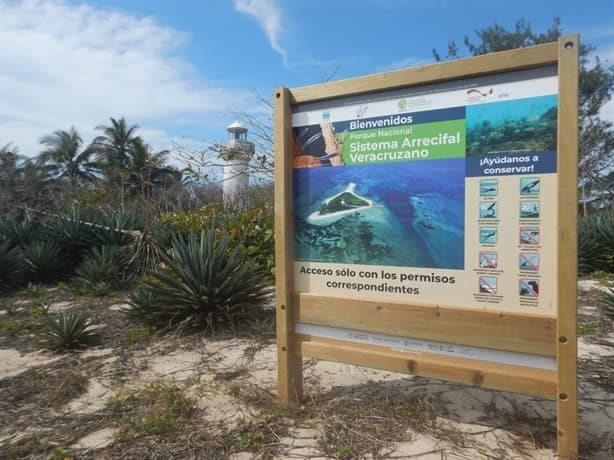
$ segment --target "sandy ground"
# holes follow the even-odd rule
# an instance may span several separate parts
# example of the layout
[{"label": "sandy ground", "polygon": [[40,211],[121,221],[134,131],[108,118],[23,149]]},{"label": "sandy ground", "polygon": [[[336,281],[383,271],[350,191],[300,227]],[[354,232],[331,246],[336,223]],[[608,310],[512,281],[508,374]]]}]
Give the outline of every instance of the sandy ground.
[{"label": "sandy ground", "polygon": [[[324,448],[325,440],[335,429],[326,421],[337,414],[326,412],[333,402],[341,402],[340,407],[371,407],[392,394],[425,402],[434,409],[436,428],[409,425],[396,440],[388,440],[376,454],[363,455],[363,458],[460,459],[522,458],[555,459],[555,403],[537,398],[476,388],[318,360],[304,360],[305,392],[317,414],[318,402],[322,396],[322,417],[312,416],[296,421],[288,420],[270,449],[237,449],[228,457],[236,459],[271,458],[352,458],[341,442],[336,454]],[[255,389],[275,397],[276,391],[276,356],[274,343],[251,338],[193,338],[189,340],[176,336],[160,336],[147,341],[145,346],[138,346],[119,352],[117,347],[102,346],[74,355],[61,355],[35,350],[24,352],[10,347],[0,348],[0,386],[30,369],[42,368],[67,357],[78,359],[88,375],[85,391],[55,410],[57,416],[90,417],[103,413],[107,401],[121,389],[138,389],[152,382],[173,382],[197,401],[199,424],[210,429],[236,429],[262,416],[262,408],[245,402],[238,394]],[[614,458],[614,396],[612,390],[614,383],[614,334],[610,332],[593,339],[590,335],[579,338],[579,357],[588,373],[579,377],[580,436],[582,458],[605,460]],[[117,454],[117,427],[110,423],[91,430],[64,446],[76,454],[76,458],[132,458]],[[0,428],[0,442],[15,442],[36,428],[18,429],[9,423]],[[596,316],[595,306],[580,302],[580,317]],[[581,282],[579,291],[590,292],[600,288],[594,282]],[[114,304],[110,310],[118,314],[122,304]],[[156,458],[174,458],[160,453]],[[55,308],[67,308],[67,302]]]}]

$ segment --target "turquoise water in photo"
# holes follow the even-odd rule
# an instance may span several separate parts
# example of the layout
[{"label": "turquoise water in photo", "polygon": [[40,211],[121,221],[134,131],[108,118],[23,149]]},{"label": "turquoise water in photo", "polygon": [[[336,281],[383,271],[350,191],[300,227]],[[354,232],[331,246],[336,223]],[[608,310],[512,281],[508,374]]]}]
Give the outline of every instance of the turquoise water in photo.
[{"label": "turquoise water in photo", "polygon": [[[304,261],[452,269],[464,269],[464,203],[465,159],[459,158],[390,164],[374,164],[357,166],[294,169],[295,260]],[[319,212],[325,200],[345,190],[353,182],[357,195],[372,202],[372,206],[345,214],[337,220],[324,218],[324,224],[314,225],[310,216]]]},{"label": "turquoise water in photo", "polygon": [[551,95],[466,106],[466,148],[467,156],[474,156],[493,153],[510,152],[531,152],[556,151],[557,107],[557,95]]}]

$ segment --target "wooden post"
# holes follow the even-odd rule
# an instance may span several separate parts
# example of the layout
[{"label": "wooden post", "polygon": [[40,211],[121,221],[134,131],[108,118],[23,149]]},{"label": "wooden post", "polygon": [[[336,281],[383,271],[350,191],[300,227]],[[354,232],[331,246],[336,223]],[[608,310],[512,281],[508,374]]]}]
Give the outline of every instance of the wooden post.
[{"label": "wooden post", "polygon": [[559,56],[558,60],[559,90],[558,169],[559,184],[558,211],[558,280],[557,365],[558,375],[557,398],[557,425],[558,453],[560,459],[576,459],[578,454],[577,358],[577,190],[578,134],[577,124],[578,110],[578,70],[579,38],[577,34],[559,38]]},{"label": "wooden post", "polygon": [[274,92],[274,101],[275,195],[275,228],[276,322],[278,365],[278,383],[279,399],[282,404],[298,404],[302,398],[303,377],[302,372],[302,360],[297,352],[294,337],[294,327],[295,307],[292,301],[293,287],[293,237],[292,198],[291,129],[291,112],[289,91],[285,88],[277,88]]}]

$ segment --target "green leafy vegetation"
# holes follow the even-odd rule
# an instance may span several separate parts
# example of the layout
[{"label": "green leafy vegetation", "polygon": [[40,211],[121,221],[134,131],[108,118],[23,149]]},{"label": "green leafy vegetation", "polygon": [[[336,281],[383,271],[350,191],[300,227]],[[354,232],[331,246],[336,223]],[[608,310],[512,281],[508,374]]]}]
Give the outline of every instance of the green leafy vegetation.
[{"label": "green leafy vegetation", "polygon": [[[598,211],[605,209],[612,210],[612,198],[614,194],[614,171],[611,167],[614,161],[614,132],[612,122],[601,118],[603,112],[602,107],[610,100],[614,83],[614,65],[592,55],[595,47],[581,43],[579,51],[579,153],[578,184],[583,213],[587,215],[591,210]],[[560,18],[554,18],[552,24],[543,32],[534,31],[529,21],[522,18],[515,22],[513,29],[509,30],[497,23],[475,31],[475,40],[465,35],[463,42],[465,54],[455,40],[449,41],[446,59],[464,58],[463,54],[473,56],[542,44],[558,40],[564,33]],[[483,141],[497,144],[505,138],[505,130],[514,129],[514,126],[485,126]],[[546,148],[552,146],[555,139],[544,132],[543,143],[540,147]],[[436,61],[442,60],[441,53],[432,50]],[[473,134],[468,132],[468,146],[471,148]],[[532,147],[520,144],[520,148]]]},{"label": "green leafy vegetation", "polygon": [[94,230],[97,241],[100,246],[112,246],[119,247],[128,245],[132,240],[132,230],[142,230],[144,225],[142,221],[137,214],[124,210],[112,210],[103,210],[99,215],[97,219],[97,225]]},{"label": "green leafy vegetation", "polygon": [[44,320],[42,324],[41,339],[42,343],[49,348],[58,350],[63,349],[76,349],[95,344],[99,341],[98,336],[92,332],[92,324],[88,316],[74,311],[61,314]]},{"label": "green leafy vegetation", "polygon": [[39,223],[29,219],[25,219],[20,221],[13,217],[9,216],[0,217],[0,241],[4,240],[9,242],[11,247],[25,247],[39,238],[41,231]]},{"label": "green leafy vegetation", "polygon": [[604,214],[592,215],[581,217],[579,222],[578,243],[578,272],[581,274],[586,274],[598,271],[605,272],[614,272],[614,214]]},{"label": "green leafy vegetation", "polygon": [[107,295],[115,288],[120,285],[122,279],[121,275],[122,271],[121,255],[116,247],[104,246],[99,248],[97,247],[91,249],[75,272],[77,276],[77,280],[80,284],[81,292],[97,296],[103,296]]},{"label": "green leafy vegetation", "polygon": [[0,321],[0,333],[9,337],[13,338],[20,334],[23,331],[36,331],[42,328],[40,322],[30,321],[18,321],[10,319],[4,319]]},{"label": "green leafy vegetation", "polygon": [[11,247],[10,241],[0,242],[0,286],[4,287],[15,282],[18,278],[22,269],[22,260],[19,251],[15,248]]},{"label": "green leafy vegetation", "polygon": [[320,210],[320,214],[326,214],[354,209],[359,207],[363,207],[368,206],[368,202],[364,200],[349,192],[345,192],[331,200],[328,204],[323,204]]},{"label": "green leafy vegetation", "polygon": [[252,262],[267,274],[272,274],[274,270],[274,233],[273,210],[271,204],[263,201],[257,203],[252,207],[243,211],[237,211],[222,205],[208,205],[193,213],[178,212],[168,213],[161,216],[161,224],[182,235],[211,230],[220,235],[227,234],[231,239],[229,248],[239,247],[246,250]]},{"label": "green leafy vegetation", "polygon": [[48,230],[49,238],[56,242],[64,252],[71,260],[75,261],[80,259],[83,253],[94,245],[95,228],[96,222],[87,221],[85,220],[80,206],[73,206],[69,213],[57,216],[48,223]]},{"label": "green leafy vegetation", "polygon": [[23,257],[26,276],[30,281],[41,282],[50,281],[58,278],[64,269],[64,258],[61,252],[61,248],[53,241],[34,241],[23,248]]},{"label": "green leafy vegetation", "polygon": [[156,332],[157,328],[149,326],[151,327],[131,329],[127,331],[126,336],[126,340],[128,344],[134,344],[140,342],[149,338]]},{"label": "green leafy vegetation", "polygon": [[269,292],[265,276],[253,265],[248,261],[246,251],[238,247],[231,249],[230,236],[224,235],[217,237],[214,231],[202,232],[199,237],[192,232],[186,239],[174,238],[170,255],[162,254],[163,266],[150,274],[151,279],[146,281],[131,297],[130,308],[127,313],[132,319],[160,326],[176,326],[181,323],[196,327],[206,326],[212,329],[221,322],[232,324],[237,318],[244,318],[253,310],[262,304]]}]

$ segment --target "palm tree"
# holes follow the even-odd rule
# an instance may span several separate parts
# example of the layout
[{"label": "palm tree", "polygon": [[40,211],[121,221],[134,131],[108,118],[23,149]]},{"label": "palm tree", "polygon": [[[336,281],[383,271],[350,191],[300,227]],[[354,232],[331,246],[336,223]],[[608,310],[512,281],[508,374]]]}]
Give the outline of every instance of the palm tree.
[{"label": "palm tree", "polygon": [[21,172],[20,162],[22,162],[25,158],[18,154],[18,149],[9,143],[1,147],[0,148],[0,197],[2,197],[2,201],[8,203],[11,201],[14,194],[16,184]]},{"label": "palm tree", "polygon": [[138,127],[137,125],[128,126],[124,118],[117,119],[110,118],[111,126],[100,125],[95,129],[102,130],[104,134],[95,138],[93,144],[99,154],[99,159],[104,160],[109,167],[114,169],[123,168],[128,163],[132,140],[140,138],[134,134]]},{"label": "palm tree", "polygon": [[17,164],[25,158],[18,154],[18,148],[13,146],[10,142],[1,147],[0,148],[0,179],[3,183],[7,183],[15,177],[19,168]]},{"label": "palm tree", "polygon": [[37,165],[45,171],[50,179],[56,180],[65,178],[69,179],[72,188],[76,188],[80,181],[92,181],[96,180],[100,171],[97,163],[91,159],[96,150],[89,145],[85,150],[80,151],[83,143],[82,138],[74,127],[71,127],[69,131],[59,130],[50,135],[43,137],[39,143],[48,147],[37,157]]},{"label": "palm tree", "polygon": [[144,195],[148,194],[153,191],[165,188],[181,179],[181,172],[165,164],[169,152],[165,150],[155,153],[151,152],[151,148],[140,137],[136,137],[131,142],[126,166],[127,180],[131,190]]},{"label": "palm tree", "polygon": [[45,175],[32,159],[18,153],[18,149],[9,143],[0,148],[0,214],[5,212],[14,211],[18,205],[33,206],[37,206],[46,203],[48,188],[45,182]]}]

